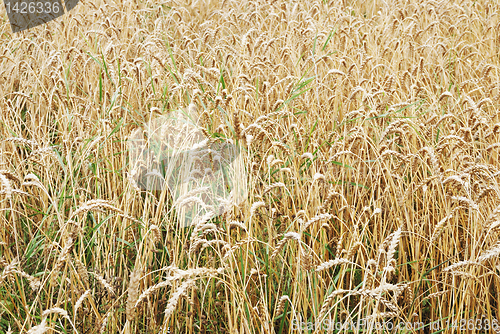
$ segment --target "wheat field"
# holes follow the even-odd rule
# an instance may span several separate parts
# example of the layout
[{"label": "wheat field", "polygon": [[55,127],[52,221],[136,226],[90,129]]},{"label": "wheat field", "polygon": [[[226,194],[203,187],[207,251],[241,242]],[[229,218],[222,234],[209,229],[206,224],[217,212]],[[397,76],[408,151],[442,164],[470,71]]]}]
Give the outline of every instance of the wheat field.
[{"label": "wheat field", "polygon": [[[500,333],[500,238],[500,113],[500,5],[497,1],[370,0],[342,1],[228,0],[222,1],[82,0],[75,9],[54,21],[13,35],[3,6],[0,27],[0,333]],[[201,220],[185,228],[179,225],[168,189],[153,192],[139,188],[132,177],[127,146],[128,135],[154,117],[189,107],[202,115],[202,132],[211,139],[240,142],[248,177],[248,195],[219,217]]]}]

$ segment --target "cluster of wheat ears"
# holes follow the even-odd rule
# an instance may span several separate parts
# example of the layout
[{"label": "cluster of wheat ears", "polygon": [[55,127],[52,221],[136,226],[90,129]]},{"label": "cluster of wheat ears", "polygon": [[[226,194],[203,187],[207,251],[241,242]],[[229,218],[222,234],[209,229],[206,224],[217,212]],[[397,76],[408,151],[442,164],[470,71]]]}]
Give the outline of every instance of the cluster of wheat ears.
[{"label": "cluster of wheat ears", "polygon": [[[401,333],[433,333],[430,322],[439,323],[441,333],[454,333],[462,320],[495,324],[500,314],[500,164],[500,67],[500,4],[496,1],[478,0],[266,1],[212,0],[188,1],[81,1],[75,9],[53,22],[13,35],[3,8],[0,42],[0,333],[296,333],[297,325],[331,321],[337,326],[302,329],[308,332],[347,332],[349,322],[364,321],[368,332],[382,332],[376,322],[422,323]],[[150,119],[180,108],[196,108],[202,117],[203,133],[213,141],[229,139],[241,143],[248,177],[248,198],[219,217],[202,219],[187,228],[179,228],[169,191],[146,191],[132,182],[127,152],[127,136]],[[468,332],[500,332],[495,325],[489,330],[467,327]]]}]

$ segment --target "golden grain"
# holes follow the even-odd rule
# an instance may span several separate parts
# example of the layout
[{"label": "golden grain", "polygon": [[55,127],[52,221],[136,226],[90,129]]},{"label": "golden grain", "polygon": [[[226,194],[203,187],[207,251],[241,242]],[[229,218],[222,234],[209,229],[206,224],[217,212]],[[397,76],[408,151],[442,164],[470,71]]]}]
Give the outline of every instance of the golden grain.
[{"label": "golden grain", "polygon": [[[468,312],[494,319],[499,311],[496,299],[500,286],[491,276],[498,269],[500,213],[499,164],[500,119],[496,109],[500,99],[498,45],[496,15],[500,8],[496,2],[390,2],[387,6],[375,1],[350,3],[311,1],[296,3],[282,1],[168,1],[160,5],[148,0],[142,2],[82,3],[59,19],[18,34],[10,34],[7,18],[3,22],[0,80],[2,135],[0,149],[0,233],[1,275],[0,308],[4,329],[16,333],[97,331],[113,333],[203,331],[209,325],[229,333],[290,332],[293,320],[336,317],[343,321],[400,321],[415,314],[418,321],[460,322]],[[177,199],[170,189],[151,191],[142,189],[138,177],[147,172],[147,156],[129,167],[126,141],[131,130],[160,115],[181,109],[200,115],[200,128],[212,150],[218,140],[243,144],[240,158],[247,167],[249,188],[244,201],[222,213],[216,205],[206,205],[207,213],[193,218],[192,225],[180,228],[177,216],[181,208],[205,203],[212,190],[199,187]],[[72,314],[71,322],[56,317]],[[231,187],[226,182],[215,187]]]}]

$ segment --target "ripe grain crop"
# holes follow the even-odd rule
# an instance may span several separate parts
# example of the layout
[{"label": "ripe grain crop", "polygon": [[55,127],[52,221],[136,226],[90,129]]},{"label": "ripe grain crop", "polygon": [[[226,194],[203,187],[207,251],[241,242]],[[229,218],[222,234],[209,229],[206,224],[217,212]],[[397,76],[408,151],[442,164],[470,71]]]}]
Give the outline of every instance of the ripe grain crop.
[{"label": "ripe grain crop", "polygon": [[[82,0],[76,8],[53,22],[12,35],[3,8],[0,41],[0,333],[291,333],[304,324],[334,323],[346,331],[350,324],[363,321],[367,332],[382,333],[377,323],[420,323],[404,333],[455,333],[464,322],[469,333],[499,332],[500,305],[500,113],[500,4],[496,1],[373,0],[367,1],[202,0],[182,1]],[[168,189],[145,190],[137,180],[148,171],[142,159],[132,166],[126,145],[130,134],[154,118],[179,109],[197,113],[209,149],[223,142],[239,144],[248,175],[248,193],[243,202],[224,201],[225,213],[213,204],[204,216],[183,228],[174,212],[199,203],[206,188],[197,188],[174,200]],[[308,332],[335,332],[332,328],[315,327]]]}]

